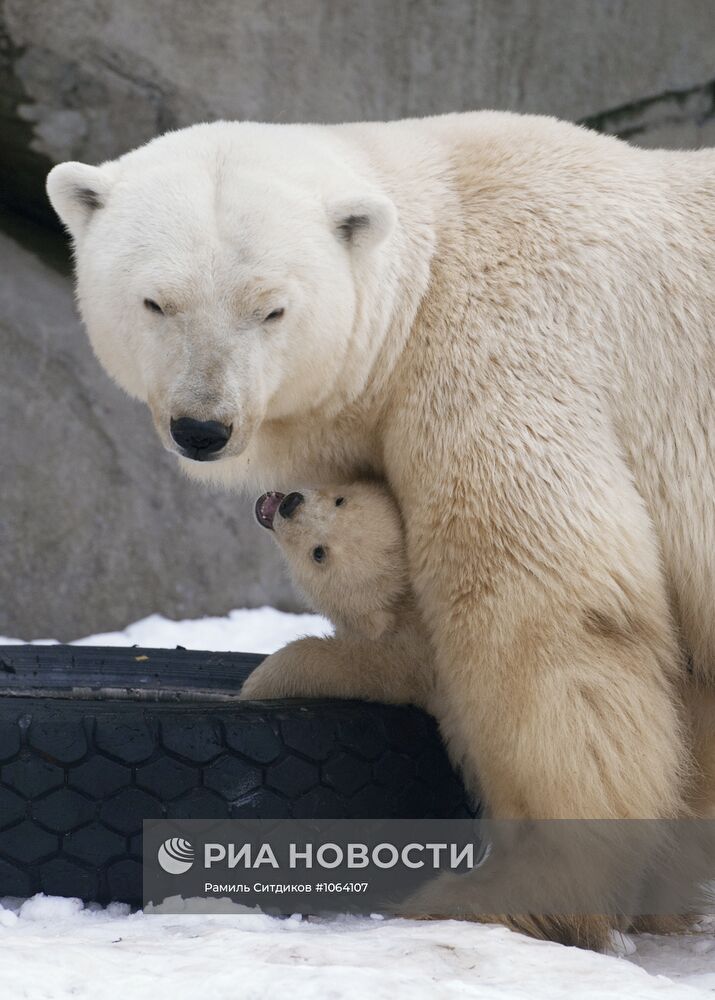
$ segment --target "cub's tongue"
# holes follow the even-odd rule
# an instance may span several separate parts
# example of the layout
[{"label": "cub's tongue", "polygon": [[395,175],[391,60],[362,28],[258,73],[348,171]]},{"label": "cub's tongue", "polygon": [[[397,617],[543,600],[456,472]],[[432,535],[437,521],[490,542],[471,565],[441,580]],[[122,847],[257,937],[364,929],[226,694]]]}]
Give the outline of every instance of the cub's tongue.
[{"label": "cub's tongue", "polygon": [[274,492],[268,492],[259,497],[255,505],[255,514],[258,521],[263,527],[273,531],[274,518],[280,504],[284,497],[284,493]]}]

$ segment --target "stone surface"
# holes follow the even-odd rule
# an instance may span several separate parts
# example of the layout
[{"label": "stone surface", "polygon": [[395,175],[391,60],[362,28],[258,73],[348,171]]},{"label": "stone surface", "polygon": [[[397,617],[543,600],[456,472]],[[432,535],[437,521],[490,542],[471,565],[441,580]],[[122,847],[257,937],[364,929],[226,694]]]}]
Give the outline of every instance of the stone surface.
[{"label": "stone surface", "polygon": [[[582,119],[584,124],[599,131],[618,136],[634,144],[649,148],[696,149],[715,145],[715,78],[707,82],[688,88],[674,90],[628,103]],[[715,43],[715,25],[709,34]]]},{"label": "stone surface", "polygon": [[[4,150],[0,159],[0,185],[7,200],[50,219],[39,183],[48,163],[66,159],[109,159],[169,128],[224,117],[282,121],[387,118],[486,107],[545,113],[575,120],[658,95],[682,91],[714,79],[715,5],[709,0],[502,0],[364,0],[360,4],[321,0],[142,0],[4,0],[0,9],[0,117]],[[658,128],[658,143],[680,145],[679,123],[691,113],[678,108],[676,127]],[[702,138],[691,128],[684,136],[688,146]]]},{"label": "stone surface", "polygon": [[44,176],[53,162],[73,158],[96,162],[115,156],[167,129],[222,117],[283,121],[388,118],[487,107],[546,113],[577,120],[643,145],[689,148],[715,143],[715,4],[710,0],[395,0],[241,0],[32,0],[0,0],[0,202],[7,211],[0,220],[0,352],[0,423],[4,431],[0,475],[0,633],[28,638],[51,635],[65,639],[118,627],[154,611],[182,618],[268,602],[286,608],[297,606],[270,540],[254,530],[248,499],[212,495],[180,478],[172,458],[162,452],[143,409],[121,396],[95,364],[73,309],[66,248],[44,194]]}]

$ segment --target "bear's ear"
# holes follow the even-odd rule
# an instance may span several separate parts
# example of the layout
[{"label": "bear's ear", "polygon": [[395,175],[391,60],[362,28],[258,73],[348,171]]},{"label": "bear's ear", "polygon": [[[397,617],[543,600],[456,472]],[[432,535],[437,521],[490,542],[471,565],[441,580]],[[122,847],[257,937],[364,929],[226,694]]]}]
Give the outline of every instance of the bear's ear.
[{"label": "bear's ear", "polygon": [[395,627],[396,617],[393,613],[385,609],[377,609],[373,611],[356,615],[351,624],[355,631],[359,633],[364,638],[375,641],[382,639]]},{"label": "bear's ear", "polygon": [[110,187],[110,181],[105,171],[101,168],[77,162],[65,162],[54,167],[47,177],[46,188],[49,199],[54,209],[74,239],[81,236],[93,214],[104,206]]},{"label": "bear's ear", "polygon": [[347,245],[364,247],[376,245],[384,240],[394,228],[397,218],[395,206],[389,198],[379,195],[359,195],[354,197],[335,202],[328,207],[328,214],[335,233],[339,240]]}]

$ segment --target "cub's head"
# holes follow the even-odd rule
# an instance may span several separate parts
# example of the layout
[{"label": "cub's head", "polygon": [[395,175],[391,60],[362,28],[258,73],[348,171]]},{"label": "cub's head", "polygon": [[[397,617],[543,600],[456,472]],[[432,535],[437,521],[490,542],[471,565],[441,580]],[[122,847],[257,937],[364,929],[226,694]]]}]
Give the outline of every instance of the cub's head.
[{"label": "cub's head", "polygon": [[255,509],[257,519],[262,526],[272,531],[286,558],[293,581],[315,608],[337,624],[358,632],[368,638],[377,639],[395,627],[408,592],[408,581],[403,530],[397,505],[387,488],[375,482],[357,482],[350,484],[286,494],[271,492],[259,497]]},{"label": "cub's head", "polygon": [[318,410],[329,417],[359,395],[367,381],[391,315],[395,265],[389,246],[397,222],[394,205],[346,146],[319,127],[219,122],[170,133],[101,167],[67,162],[52,169],[47,184],[49,199],[73,238],[79,304],[95,352],[108,373],[129,393],[147,403],[163,445],[180,456],[185,469],[212,479],[252,473],[262,458],[256,435]]}]

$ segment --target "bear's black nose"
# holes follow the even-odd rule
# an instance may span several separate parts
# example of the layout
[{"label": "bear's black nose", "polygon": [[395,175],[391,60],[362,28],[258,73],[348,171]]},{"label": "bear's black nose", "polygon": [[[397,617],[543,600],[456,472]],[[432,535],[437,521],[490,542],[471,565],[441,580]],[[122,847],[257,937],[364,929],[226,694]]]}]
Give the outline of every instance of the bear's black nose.
[{"label": "bear's black nose", "polygon": [[208,460],[225,446],[232,434],[232,426],[223,424],[216,421],[201,421],[188,417],[182,417],[177,419],[171,419],[170,428],[172,438],[182,450],[184,456],[199,461]]},{"label": "bear's black nose", "polygon": [[293,515],[295,511],[304,501],[303,495],[297,492],[292,492],[284,497],[279,506],[278,512],[284,519],[288,519]]}]

